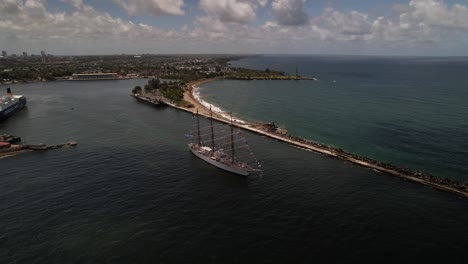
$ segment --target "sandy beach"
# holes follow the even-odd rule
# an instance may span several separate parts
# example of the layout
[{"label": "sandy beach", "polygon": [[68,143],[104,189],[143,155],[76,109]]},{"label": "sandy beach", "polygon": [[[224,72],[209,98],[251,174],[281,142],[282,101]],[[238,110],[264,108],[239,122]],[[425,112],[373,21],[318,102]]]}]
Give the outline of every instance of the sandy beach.
[{"label": "sandy beach", "polygon": [[[184,100],[193,105],[194,107],[186,109],[194,113],[198,110],[199,114],[207,116],[210,116],[210,109],[195,97],[194,92],[194,90],[202,84],[205,83],[222,79],[223,78],[217,77],[219,78],[213,78],[201,80],[187,84],[187,88],[184,93]],[[212,109],[211,113],[212,111],[213,116],[224,121],[226,121],[230,122],[230,118],[227,117],[225,113],[218,112],[216,109]],[[238,122],[236,123],[243,124],[247,124],[243,122]],[[236,120],[233,121],[236,122]]]},{"label": "sandy beach", "polygon": [[188,89],[184,93],[184,100],[188,102],[194,106],[194,108],[189,109],[194,111],[191,112],[196,112],[198,108],[199,114],[210,115],[210,113],[209,109],[202,104],[197,100],[194,98],[193,91],[196,87],[204,83],[217,80],[218,79],[212,78],[214,79],[207,79],[194,82],[187,84]]}]

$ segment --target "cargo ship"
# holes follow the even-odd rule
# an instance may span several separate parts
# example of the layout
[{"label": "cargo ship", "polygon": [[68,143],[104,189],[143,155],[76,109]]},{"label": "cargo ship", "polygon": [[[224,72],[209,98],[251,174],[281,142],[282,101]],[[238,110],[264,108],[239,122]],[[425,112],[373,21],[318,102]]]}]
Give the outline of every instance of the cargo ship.
[{"label": "cargo ship", "polygon": [[11,116],[18,111],[25,107],[27,102],[25,96],[19,95],[13,95],[10,88],[7,88],[7,95],[5,96],[1,96],[0,99],[0,122],[4,121],[6,119]]}]

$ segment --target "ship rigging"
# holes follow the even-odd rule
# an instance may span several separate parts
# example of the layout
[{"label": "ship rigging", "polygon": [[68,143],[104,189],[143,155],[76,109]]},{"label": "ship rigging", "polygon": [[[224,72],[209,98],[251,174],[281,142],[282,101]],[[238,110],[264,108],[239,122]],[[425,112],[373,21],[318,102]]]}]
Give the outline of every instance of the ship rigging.
[{"label": "ship rigging", "polygon": [[[219,124],[215,126],[213,123],[213,114],[210,106],[209,126],[200,126],[200,115],[197,110],[196,114],[194,116],[196,119],[196,125],[197,134],[196,141],[188,144],[189,148],[194,155],[203,160],[221,169],[237,174],[245,176],[255,173],[262,173],[263,171],[261,165],[256,158],[248,145],[246,140],[243,138],[241,130],[237,127],[235,132],[235,126],[232,117],[232,112],[229,124]],[[223,133],[225,129],[229,126],[228,133]],[[202,139],[209,136],[210,140],[206,141]],[[216,138],[215,134],[215,127],[217,132],[217,135],[222,135]],[[190,136],[193,141],[194,136]],[[217,131],[223,131],[220,133]]]}]

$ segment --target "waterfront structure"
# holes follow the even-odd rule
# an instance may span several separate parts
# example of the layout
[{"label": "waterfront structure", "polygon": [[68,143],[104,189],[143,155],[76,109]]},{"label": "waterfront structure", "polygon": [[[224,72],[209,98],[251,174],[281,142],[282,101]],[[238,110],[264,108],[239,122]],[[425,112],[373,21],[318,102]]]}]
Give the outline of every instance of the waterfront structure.
[{"label": "waterfront structure", "polygon": [[117,73],[93,73],[91,74],[73,74],[71,80],[110,80],[119,79],[119,77]]},{"label": "waterfront structure", "polygon": [[150,105],[157,106],[163,106],[167,105],[162,98],[158,97],[156,98],[152,98],[144,96],[142,96],[138,94],[133,94],[137,101],[145,103]]},{"label": "waterfront structure", "polygon": [[23,108],[24,108],[27,102],[25,97],[21,95],[13,95],[10,88],[7,88],[7,95],[5,96],[0,97],[0,122],[1,122]]}]

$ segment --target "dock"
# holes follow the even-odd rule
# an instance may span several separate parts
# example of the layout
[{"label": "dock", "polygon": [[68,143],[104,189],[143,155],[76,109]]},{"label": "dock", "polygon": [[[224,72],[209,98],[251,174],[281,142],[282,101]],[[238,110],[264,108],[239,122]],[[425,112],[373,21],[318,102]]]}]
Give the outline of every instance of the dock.
[{"label": "dock", "polygon": [[154,106],[158,107],[166,105],[168,103],[162,98],[152,98],[136,94],[131,94],[137,101],[148,104]]},{"label": "dock", "polygon": [[[13,144],[8,141],[0,141],[0,154],[0,158],[12,156],[24,153],[35,151],[43,151],[55,149],[65,148],[77,146],[78,142],[72,141],[65,143],[52,145],[40,144]],[[0,139],[17,139],[13,141],[16,142],[21,138],[9,135],[5,138],[3,134]]]}]

